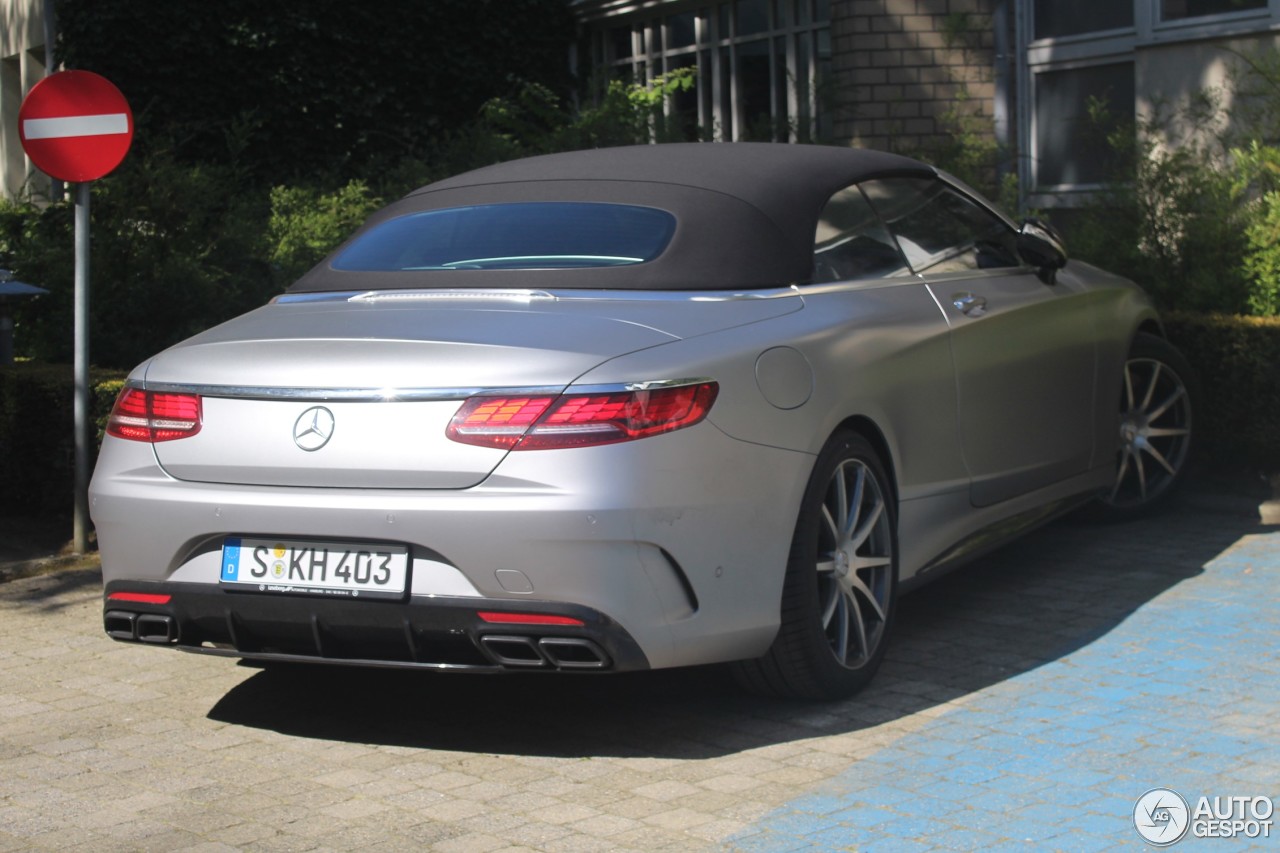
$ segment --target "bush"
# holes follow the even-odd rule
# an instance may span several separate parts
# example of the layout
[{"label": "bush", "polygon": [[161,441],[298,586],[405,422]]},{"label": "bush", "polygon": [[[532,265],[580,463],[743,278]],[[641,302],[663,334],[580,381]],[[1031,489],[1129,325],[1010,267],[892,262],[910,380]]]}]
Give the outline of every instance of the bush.
[{"label": "bush", "polygon": [[473,120],[484,101],[510,92],[512,74],[528,74],[562,92],[570,85],[566,60],[574,34],[573,14],[565,0],[434,0],[414,2],[353,3],[346,0],[267,2],[256,0],[57,0],[58,60],[66,67],[92,69],[113,81],[131,102],[136,121],[135,152],[147,156],[156,151],[156,140],[167,140],[180,163],[243,167],[259,187],[281,183],[338,186],[351,179],[369,175],[376,164],[408,157],[429,158],[433,138]]},{"label": "bush", "polygon": [[1182,351],[1200,377],[1201,395],[1196,428],[1197,454],[1212,461],[1246,464],[1272,472],[1280,470],[1280,345],[1280,318],[1261,318],[1179,312],[1164,318],[1169,340]]},{"label": "bush", "polygon": [[[71,366],[22,363],[0,368],[0,484],[0,514],[12,515],[69,514],[73,506],[74,472],[74,380]],[[91,442],[91,465],[95,458],[110,408],[125,376],[120,371],[92,370],[90,376],[90,419],[97,424],[97,440]]]},{"label": "bush", "polygon": [[1156,144],[1156,132],[1149,126],[1135,133],[1131,128],[1111,135],[1111,144],[1117,151],[1123,170],[1085,209],[1070,220],[1069,244],[1073,254],[1137,281],[1166,309],[1246,314],[1249,309],[1249,281],[1242,263],[1246,248],[1245,233],[1251,213],[1239,174],[1231,162],[1215,156],[1205,147],[1190,141],[1171,151]]},{"label": "bush", "polygon": [[369,215],[382,206],[383,201],[373,195],[362,181],[352,181],[332,194],[305,187],[274,187],[270,193],[270,215],[267,232],[268,254],[279,280],[289,283],[307,271],[350,235]]},{"label": "bush", "polygon": [[[1096,133],[1103,133],[1118,165],[1108,185],[1082,211],[1070,217],[1069,239],[1074,254],[1138,281],[1165,309],[1270,316],[1280,313],[1280,148],[1263,140],[1275,140],[1274,117],[1280,109],[1280,63],[1270,58],[1239,55],[1242,62],[1234,83],[1238,99],[1250,108],[1236,110],[1237,124],[1229,122],[1224,92],[1203,91],[1179,109],[1158,108],[1154,116],[1138,124],[1118,127],[1098,101],[1090,104],[1090,117]],[[1180,129],[1190,126],[1204,130],[1200,135],[1184,135]]]},{"label": "bush", "polygon": [[1280,192],[1272,191],[1260,199],[1258,217],[1245,230],[1247,250],[1244,260],[1244,270],[1250,279],[1248,303],[1251,313],[1260,316],[1280,316]]},{"label": "bush", "polygon": [[[246,179],[232,166],[182,166],[166,155],[159,154],[127,162],[114,174],[93,184],[91,201],[90,302],[90,357],[94,363],[126,368],[188,336],[262,303],[281,288],[264,254],[268,203],[265,193],[245,190]],[[20,278],[47,288],[50,294],[15,309],[17,351],[45,363],[71,361],[74,298],[73,203],[61,201],[45,206],[8,204],[0,221],[0,261],[6,261]]]}]

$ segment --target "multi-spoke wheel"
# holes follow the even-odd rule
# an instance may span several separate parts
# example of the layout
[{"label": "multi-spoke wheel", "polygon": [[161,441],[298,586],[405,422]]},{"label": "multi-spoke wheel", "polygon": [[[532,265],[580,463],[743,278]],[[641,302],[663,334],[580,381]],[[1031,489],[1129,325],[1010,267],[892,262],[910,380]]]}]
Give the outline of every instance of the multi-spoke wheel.
[{"label": "multi-spoke wheel", "polygon": [[1135,340],[1124,368],[1120,398],[1119,447],[1116,476],[1109,491],[1101,500],[1107,514],[1116,517],[1135,516],[1155,506],[1178,486],[1186,470],[1192,439],[1194,402],[1191,372],[1186,361],[1177,350],[1161,338],[1140,333]]},{"label": "multi-spoke wheel", "polygon": [[767,655],[735,666],[740,681],[756,691],[811,698],[837,698],[850,695],[869,682],[883,657],[892,620],[896,585],[896,508],[889,479],[874,449],[861,435],[843,431],[832,438],[818,458],[798,519],[784,585],[779,633]]},{"label": "multi-spoke wheel", "polygon": [[853,669],[864,667],[879,650],[887,624],[893,584],[893,541],[889,509],[881,484],[867,462],[856,457],[841,462],[831,476],[822,506],[818,535],[818,552],[814,567],[817,575],[820,622],[832,654],[841,665]]}]

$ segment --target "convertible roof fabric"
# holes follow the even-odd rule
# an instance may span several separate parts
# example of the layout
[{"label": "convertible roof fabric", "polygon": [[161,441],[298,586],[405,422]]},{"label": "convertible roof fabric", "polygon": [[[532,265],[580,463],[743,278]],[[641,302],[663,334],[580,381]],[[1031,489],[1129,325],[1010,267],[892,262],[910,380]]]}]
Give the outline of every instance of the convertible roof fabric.
[{"label": "convertible roof fabric", "polygon": [[290,292],[365,290],[391,288],[469,288],[730,290],[785,286],[806,281],[811,274],[815,230],[822,206],[838,190],[873,176],[935,176],[935,169],[912,159],[882,152],[826,146],[755,143],[682,143],[598,149],[533,157],[482,168],[420,188],[373,215],[351,239],[385,220],[422,211],[480,204],[550,201],[612,202],[656,207],[673,213],[677,220],[676,232],[664,254],[649,262],[622,266],[539,270],[425,270],[374,272],[334,270],[330,263],[343,247],[297,281]]}]

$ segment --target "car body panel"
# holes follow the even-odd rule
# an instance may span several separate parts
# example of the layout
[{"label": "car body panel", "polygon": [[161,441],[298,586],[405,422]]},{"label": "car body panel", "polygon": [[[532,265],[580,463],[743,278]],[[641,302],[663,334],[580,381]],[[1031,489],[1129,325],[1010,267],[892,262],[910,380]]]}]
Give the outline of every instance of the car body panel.
[{"label": "car body panel", "polygon": [[[1014,271],[976,275],[927,276],[928,287],[948,315],[959,395],[959,431],[966,465],[972,479],[971,496],[975,506],[989,506],[1084,472],[1093,458],[1096,358],[1096,304],[1081,296],[1083,288],[1068,280],[1047,282],[1031,271]],[[955,305],[969,299],[979,299],[981,307],[966,312]]]}]

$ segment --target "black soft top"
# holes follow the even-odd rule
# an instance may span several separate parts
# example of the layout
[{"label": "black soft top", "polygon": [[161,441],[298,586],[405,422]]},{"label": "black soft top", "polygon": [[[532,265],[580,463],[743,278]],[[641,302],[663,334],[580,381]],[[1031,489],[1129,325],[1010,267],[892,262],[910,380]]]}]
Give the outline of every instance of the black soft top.
[{"label": "black soft top", "polygon": [[334,270],[330,264],[343,247],[297,281],[289,292],[335,291],[399,288],[453,288],[722,289],[746,289],[783,286],[807,280],[811,273],[815,230],[820,210],[833,193],[855,182],[880,176],[935,176],[935,169],[910,158],[874,151],[826,146],[755,143],[685,143],[608,148],[539,156],[478,169],[421,188],[373,215],[353,237],[388,219],[424,211],[483,204],[558,201],[608,202],[655,207],[671,212],[678,222],[667,251],[648,263],[586,269],[354,271]]}]

